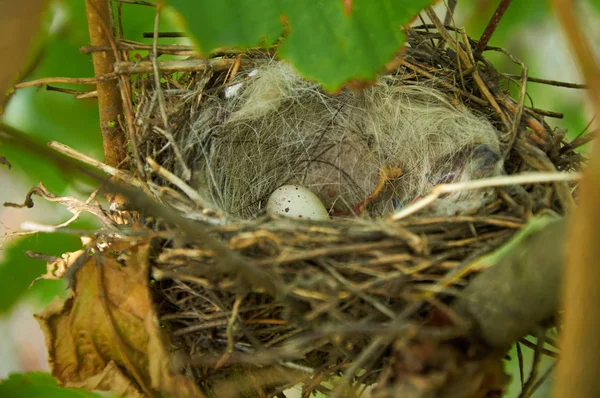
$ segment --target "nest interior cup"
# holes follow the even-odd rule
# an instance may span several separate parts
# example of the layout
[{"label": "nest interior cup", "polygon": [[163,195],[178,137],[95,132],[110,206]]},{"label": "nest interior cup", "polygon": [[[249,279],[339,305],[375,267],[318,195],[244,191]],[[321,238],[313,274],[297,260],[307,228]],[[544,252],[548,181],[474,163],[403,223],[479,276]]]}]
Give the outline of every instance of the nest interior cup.
[{"label": "nest interior cup", "polygon": [[[186,122],[177,134],[185,139],[180,145],[185,149],[193,171],[193,185],[212,206],[234,217],[249,218],[262,214],[270,194],[283,184],[296,184],[306,187],[318,196],[333,215],[358,215],[356,208],[374,192],[386,170],[399,170],[383,180],[383,191],[368,204],[369,213],[375,217],[387,214],[430,192],[433,186],[445,182],[463,181],[502,174],[502,155],[497,131],[488,120],[426,83],[406,83],[400,73],[379,78],[372,86],[362,90],[345,89],[338,93],[326,93],[316,84],[303,79],[288,63],[267,59],[263,64],[248,71],[238,72],[235,79],[219,92],[207,95],[196,119]],[[438,210],[450,213],[481,206],[485,193],[478,190],[448,198]]]}]

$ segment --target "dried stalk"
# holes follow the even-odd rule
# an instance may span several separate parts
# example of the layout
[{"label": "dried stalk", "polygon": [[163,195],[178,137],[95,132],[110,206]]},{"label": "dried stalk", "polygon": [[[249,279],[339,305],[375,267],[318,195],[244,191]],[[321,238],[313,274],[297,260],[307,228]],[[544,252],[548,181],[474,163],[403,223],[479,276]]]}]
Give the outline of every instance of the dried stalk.
[{"label": "dried stalk", "polygon": [[[567,241],[569,253],[565,270],[563,305],[565,309],[564,328],[561,338],[562,353],[558,368],[555,397],[567,397],[590,398],[600,396],[600,382],[597,372],[600,367],[600,341],[597,337],[600,326],[600,313],[594,309],[600,302],[600,290],[597,285],[600,278],[600,246],[597,241],[600,234],[600,157],[595,149],[583,178],[580,189],[580,207],[575,211],[570,226]],[[578,61],[586,81],[590,88],[588,92],[595,108],[596,114],[600,114],[600,69],[594,56],[591,46],[574,15],[575,3],[569,0],[553,0],[553,5],[564,32]]]}]

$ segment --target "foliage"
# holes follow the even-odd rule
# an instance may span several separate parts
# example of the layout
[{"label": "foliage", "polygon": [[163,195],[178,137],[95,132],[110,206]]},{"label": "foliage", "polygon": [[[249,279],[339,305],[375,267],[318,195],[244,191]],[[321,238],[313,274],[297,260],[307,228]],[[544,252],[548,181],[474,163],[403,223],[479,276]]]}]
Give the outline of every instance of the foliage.
[{"label": "foliage", "polygon": [[[66,251],[71,251],[80,248],[81,244],[78,238],[71,235],[54,233],[55,234],[41,234],[18,240],[3,251],[4,258],[0,266],[0,281],[10,281],[10,283],[4,283],[0,293],[0,314],[9,310],[27,291],[29,286],[34,279],[45,273],[46,269],[44,261],[30,258],[25,255],[26,250],[52,255],[59,256]],[[65,285],[63,281],[38,281],[29,292],[38,296],[43,303],[49,302],[54,296],[65,294]]]},{"label": "foliage", "polygon": [[58,387],[57,382],[50,374],[38,372],[23,374],[13,374],[7,379],[0,382],[0,396],[4,397],[19,398],[37,398],[42,397],[65,398],[98,398],[98,394],[83,390]]},{"label": "foliage", "polygon": [[182,398],[203,396],[192,381],[182,375],[171,373],[169,366],[170,357],[165,350],[148,286],[150,242],[146,241],[133,246],[126,240],[112,243],[109,251],[82,254],[84,261],[74,276],[73,289],[64,301],[54,301],[39,314],[35,315],[45,335],[49,353],[49,360],[53,365],[53,375],[65,385],[114,392],[127,397],[151,396],[153,389]]},{"label": "foliage", "polygon": [[343,83],[356,78],[371,80],[392,58],[404,41],[404,35],[400,27],[409,24],[423,8],[431,4],[431,0],[394,1],[390,0],[373,1],[367,0],[301,2],[294,0],[277,1],[263,0],[226,0],[219,3],[181,0],[168,0],[168,4],[176,10],[177,20],[195,39],[200,49],[207,54],[218,47],[248,47],[261,45],[272,46],[285,31],[284,37],[279,44],[278,56],[289,61],[308,78],[320,81],[327,89],[336,89]]}]

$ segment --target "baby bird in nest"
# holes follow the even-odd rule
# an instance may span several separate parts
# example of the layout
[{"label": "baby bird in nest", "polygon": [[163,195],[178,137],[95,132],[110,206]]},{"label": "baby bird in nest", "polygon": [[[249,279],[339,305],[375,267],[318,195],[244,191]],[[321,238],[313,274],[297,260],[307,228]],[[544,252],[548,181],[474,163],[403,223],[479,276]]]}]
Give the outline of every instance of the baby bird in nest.
[{"label": "baby bird in nest", "polygon": [[[264,213],[271,194],[283,185],[301,186],[316,195],[331,216],[384,216],[428,193],[437,184],[472,180],[501,174],[503,170],[498,132],[483,115],[478,115],[449,96],[426,84],[406,83],[399,74],[380,77],[372,86],[360,91],[343,90],[338,93],[325,93],[317,84],[303,79],[288,63],[271,61],[251,71],[238,73],[236,90],[207,98],[197,120],[187,126],[191,131],[180,136],[189,137],[194,143],[184,143],[184,148],[195,148],[195,186],[206,200],[232,217],[251,218]],[[491,192],[482,190],[457,193],[445,197],[435,211],[443,213],[461,213],[490,201]]]}]

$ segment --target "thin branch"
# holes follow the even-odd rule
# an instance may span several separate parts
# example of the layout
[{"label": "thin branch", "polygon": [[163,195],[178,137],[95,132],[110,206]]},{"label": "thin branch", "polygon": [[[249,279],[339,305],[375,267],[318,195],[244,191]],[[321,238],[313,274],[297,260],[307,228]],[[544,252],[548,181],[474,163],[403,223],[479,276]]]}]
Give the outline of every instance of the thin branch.
[{"label": "thin branch", "polygon": [[160,71],[157,59],[158,33],[160,18],[160,6],[155,13],[155,20],[154,27],[155,35],[153,41],[153,46],[151,55],[152,65],[155,87],[155,93],[158,100],[159,110],[162,120],[164,126],[164,130],[157,127],[154,129],[167,138],[171,143],[178,161],[182,170],[182,176],[185,181],[189,181],[191,177],[191,172],[184,160],[181,152],[175,142],[173,135],[171,131],[166,109],[166,106],[160,79]]},{"label": "thin branch", "polygon": [[15,86],[16,89],[25,88],[39,86],[47,84],[97,84],[101,82],[106,82],[112,80],[116,80],[119,76],[115,73],[108,73],[104,75],[91,78],[80,78],[58,77],[54,77],[42,78],[30,81],[17,84]]},{"label": "thin branch", "polygon": [[156,4],[152,2],[140,0],[115,0],[119,3],[122,3],[147,6],[153,7],[156,7]]},{"label": "thin branch", "polygon": [[[158,37],[161,38],[181,38],[186,37],[186,34],[182,32],[158,32]],[[143,32],[142,36],[144,37],[142,38],[153,38],[154,36],[154,32]]]},{"label": "thin branch", "polygon": [[502,0],[495,11],[486,28],[482,34],[478,43],[476,50],[477,53],[482,53],[487,45],[497,27],[505,12],[510,4],[512,0]]},{"label": "thin branch", "polygon": [[576,172],[568,173],[553,173],[535,172],[533,173],[526,173],[518,175],[506,176],[499,176],[460,183],[448,184],[441,184],[434,187],[431,193],[414,203],[391,215],[388,219],[391,221],[396,221],[411,215],[435,202],[442,194],[477,189],[503,186],[527,184],[555,182],[560,181],[572,181],[581,179],[581,174]]},{"label": "thin branch", "polygon": [[450,25],[453,20],[454,16],[454,14],[458,0],[448,0],[447,5],[447,11],[446,16],[444,20],[444,25]]},{"label": "thin branch", "polygon": [[[157,52],[161,54],[165,54],[187,56],[191,56],[197,54],[197,53],[192,46],[182,45],[159,45],[157,48]],[[139,50],[152,50],[154,45],[125,40],[119,40],[117,43],[117,48],[124,51]],[[110,46],[83,46],[78,49],[82,54],[91,54],[97,52],[113,51]]]},{"label": "thin branch", "polygon": [[208,205],[197,191],[195,190],[174,174],[166,169],[162,167],[158,164],[151,158],[147,156],[146,163],[151,167],[152,171],[156,173],[165,179],[185,193],[199,208],[208,208]]},{"label": "thin branch", "polygon": [[[118,167],[127,158],[125,133],[121,127],[119,120],[123,114],[123,110],[117,82],[110,80],[96,82],[97,88],[100,119],[100,128],[102,133],[104,152],[106,163],[110,166]],[[86,0],[86,9],[91,45],[99,46],[111,44],[108,36],[112,33],[101,28],[105,25],[109,26],[112,17],[109,6],[109,2],[105,0]],[[113,66],[116,61],[114,53],[93,53],[94,72],[97,77],[113,73]]]},{"label": "thin branch", "polygon": [[64,155],[98,169],[133,186],[138,187],[142,186],[136,178],[125,172],[81,153],[68,146],[55,141],[48,142],[49,147],[63,154]]},{"label": "thin branch", "polygon": [[526,382],[522,388],[519,398],[527,398],[532,396],[532,388],[536,383],[539,372],[539,367],[541,362],[544,343],[545,331],[540,328],[537,335],[537,343],[534,350],[534,357],[532,362],[530,374]]},{"label": "thin branch", "polygon": [[[186,60],[171,60],[159,62],[158,65],[162,73],[185,72],[203,71],[208,69],[212,69],[216,71],[227,70],[235,61],[235,59],[214,59],[209,61],[201,59],[190,59]],[[117,62],[115,65],[115,73],[125,75],[138,74],[146,74],[153,73],[153,68],[152,61],[142,61],[140,62]]]},{"label": "thin branch", "polygon": [[[545,79],[540,78],[528,77],[528,81],[530,82],[544,84],[559,87],[569,88],[576,89],[588,89],[588,85],[584,84],[571,83],[553,80]],[[506,73],[502,75],[509,77],[514,78],[520,78],[520,76]]]},{"label": "thin branch", "polygon": [[[23,88],[34,87],[49,84],[97,84],[119,79],[120,75],[147,74],[153,72],[152,61],[131,62],[127,61],[117,61],[115,65],[115,71],[91,78],[47,77],[17,84],[15,88]],[[222,58],[222,59],[203,60],[199,59],[158,61],[158,67],[161,72],[167,73],[182,72],[193,72],[209,70],[220,71],[229,69],[235,63],[235,59]]]}]

